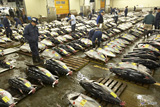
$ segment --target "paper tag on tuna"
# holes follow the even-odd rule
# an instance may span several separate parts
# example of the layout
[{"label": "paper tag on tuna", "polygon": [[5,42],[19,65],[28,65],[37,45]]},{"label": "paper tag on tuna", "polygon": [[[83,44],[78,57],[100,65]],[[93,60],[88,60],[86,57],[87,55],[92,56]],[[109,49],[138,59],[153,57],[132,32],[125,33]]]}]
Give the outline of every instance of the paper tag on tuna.
[{"label": "paper tag on tuna", "polygon": [[49,49],[46,49],[46,51],[49,51]]},{"label": "paper tag on tuna", "polygon": [[45,46],[43,43],[42,46]]},{"label": "paper tag on tuna", "polygon": [[56,54],[54,55],[58,57],[60,55]]},{"label": "paper tag on tuna", "polygon": [[121,45],[124,45],[122,42]]},{"label": "paper tag on tuna", "polygon": [[80,103],[81,106],[84,106],[86,104],[87,100],[83,99]]},{"label": "paper tag on tuna", "polygon": [[98,50],[102,50],[102,48],[98,48]]},{"label": "paper tag on tuna", "polygon": [[132,63],[132,65],[136,66],[136,63]]},{"label": "paper tag on tuna", "polygon": [[93,52],[93,50],[89,50],[92,52]]},{"label": "paper tag on tuna", "polygon": [[146,43],[145,48],[148,48],[150,46],[147,44]]},{"label": "paper tag on tuna", "polygon": [[10,63],[8,62],[5,63],[8,65],[10,65]]},{"label": "paper tag on tuna", "polygon": [[159,51],[157,48],[154,50]]},{"label": "paper tag on tuna", "polygon": [[117,95],[113,92],[109,93],[115,98],[117,98]]},{"label": "paper tag on tuna", "polygon": [[123,64],[123,62],[118,63],[121,64]]},{"label": "paper tag on tuna", "polygon": [[50,73],[46,73],[46,74],[49,78],[51,75]]},{"label": "paper tag on tuna", "polygon": [[45,34],[44,37],[47,37]]},{"label": "paper tag on tuna", "polygon": [[30,87],[31,87],[31,84],[29,83],[25,83],[25,86]]},{"label": "paper tag on tuna", "polygon": [[76,36],[78,36],[77,33]]},{"label": "paper tag on tuna", "polygon": [[10,99],[6,96],[1,99],[5,102],[5,103],[9,101]]},{"label": "paper tag on tuna", "polygon": [[108,46],[105,46],[106,49]]},{"label": "paper tag on tuna", "polygon": [[64,51],[65,54],[68,54],[66,53],[68,52]]},{"label": "paper tag on tuna", "polygon": [[48,42],[51,44],[52,44],[52,42]]},{"label": "paper tag on tuna", "polygon": [[106,44],[109,45],[111,45],[111,43]]},{"label": "paper tag on tuna", "polygon": [[68,68],[64,65],[63,68],[66,69]]},{"label": "paper tag on tuna", "polygon": [[106,58],[102,55],[101,56],[102,58]]},{"label": "paper tag on tuna", "polygon": [[101,83],[99,83],[99,85],[104,85]]},{"label": "paper tag on tuna", "polygon": [[2,89],[0,89],[0,91],[5,91]]}]

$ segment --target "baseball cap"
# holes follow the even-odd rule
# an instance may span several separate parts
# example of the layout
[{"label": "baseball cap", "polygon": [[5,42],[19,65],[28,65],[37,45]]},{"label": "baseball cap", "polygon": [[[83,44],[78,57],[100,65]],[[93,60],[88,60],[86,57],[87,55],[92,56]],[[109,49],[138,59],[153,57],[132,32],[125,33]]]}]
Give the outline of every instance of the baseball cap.
[{"label": "baseball cap", "polygon": [[70,13],[68,13],[68,16],[72,14]]},{"label": "baseball cap", "polygon": [[33,16],[31,21],[37,24],[38,24],[38,19],[34,17]]}]

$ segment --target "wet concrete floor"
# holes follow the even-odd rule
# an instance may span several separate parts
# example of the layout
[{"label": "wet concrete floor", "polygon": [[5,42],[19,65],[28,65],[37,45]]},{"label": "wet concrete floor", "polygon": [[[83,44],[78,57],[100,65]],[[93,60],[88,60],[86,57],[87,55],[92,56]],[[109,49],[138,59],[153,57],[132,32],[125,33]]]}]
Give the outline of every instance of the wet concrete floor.
[{"label": "wet concrete floor", "polygon": [[[123,55],[132,50],[135,45],[140,42],[144,40],[142,38],[139,40],[135,41],[135,43],[128,46],[122,54],[117,56],[116,58],[112,58],[106,65],[102,65],[94,62],[91,62],[79,71],[78,72],[74,72],[72,76],[70,77],[65,77],[67,76],[60,77],[59,82],[59,83],[56,87],[52,88],[51,86],[46,86],[35,93],[35,94],[31,95],[23,100],[18,104],[17,103],[17,107],[68,107],[68,102],[66,98],[67,93],[74,91],[79,92],[84,92],[84,89],[78,84],[79,80],[86,78],[96,80],[103,77],[114,77],[115,75],[111,73],[107,70],[103,70],[99,68],[95,68],[94,65],[102,66],[107,68],[107,67],[111,66],[116,63],[119,62]],[[119,80],[126,83],[127,83],[128,86],[120,96],[121,100],[126,102],[126,107],[160,107],[160,87],[152,85],[147,89],[129,82],[125,82],[124,80]],[[26,77],[26,76],[25,72],[26,68],[25,64],[32,62],[32,61],[31,57],[30,57],[15,53],[8,55],[5,57],[9,60],[14,60],[11,62],[15,63],[16,68],[12,70],[4,72],[5,73],[0,74],[0,87],[4,89],[5,89],[9,86],[7,80],[8,82],[8,79],[15,76]],[[156,81],[160,83],[160,69],[157,69],[153,77],[154,77]],[[82,53],[84,52],[78,52],[76,56],[82,57],[86,56]]]}]

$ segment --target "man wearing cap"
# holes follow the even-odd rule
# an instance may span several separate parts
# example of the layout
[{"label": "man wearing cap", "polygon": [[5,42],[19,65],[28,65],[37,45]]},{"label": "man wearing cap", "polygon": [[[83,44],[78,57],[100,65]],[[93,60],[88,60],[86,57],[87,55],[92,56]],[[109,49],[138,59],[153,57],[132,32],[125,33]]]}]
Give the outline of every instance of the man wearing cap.
[{"label": "man wearing cap", "polygon": [[153,27],[154,23],[154,19],[155,19],[153,15],[152,16],[152,11],[149,11],[149,14],[146,16],[145,17],[143,23],[145,24],[144,27],[145,31],[145,35],[148,36],[149,33],[153,33],[151,31]]},{"label": "man wearing cap", "polygon": [[105,15],[104,11],[100,11],[100,13],[97,18],[97,22],[96,20],[97,24],[97,28],[98,27],[101,29],[106,29],[108,28],[104,25],[103,21],[104,23],[103,18],[104,13]]},{"label": "man wearing cap", "polygon": [[155,29],[160,29],[160,8],[158,8],[158,13],[156,14],[155,23]]},{"label": "man wearing cap", "polygon": [[12,29],[11,31],[10,26],[9,15],[7,14],[5,18],[3,20],[3,24],[5,29],[6,35],[6,36],[11,38],[12,40]]},{"label": "man wearing cap", "polygon": [[70,23],[71,21],[71,26],[72,32],[75,32],[76,23],[76,19],[74,15],[71,15],[71,13],[69,13],[68,16],[70,19],[68,22]]},{"label": "man wearing cap", "polygon": [[28,42],[31,50],[32,51],[32,55],[33,63],[40,63],[41,60],[40,59],[38,49],[38,43],[39,37],[38,39],[39,35],[38,28],[36,25],[38,24],[38,19],[34,17],[33,17],[30,24],[26,26],[24,30],[24,34],[23,35]]},{"label": "man wearing cap", "polygon": [[99,48],[102,37],[102,31],[101,33],[100,29],[92,29],[89,33],[89,38],[92,42],[92,45],[94,49],[96,44],[95,43],[96,39],[98,39],[98,46]]}]

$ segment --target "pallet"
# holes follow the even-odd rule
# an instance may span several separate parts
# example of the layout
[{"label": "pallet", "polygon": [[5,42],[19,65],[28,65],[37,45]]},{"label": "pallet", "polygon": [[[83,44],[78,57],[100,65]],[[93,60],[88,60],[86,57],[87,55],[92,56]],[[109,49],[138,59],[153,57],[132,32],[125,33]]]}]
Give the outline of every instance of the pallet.
[{"label": "pallet", "polygon": [[10,41],[12,42],[8,42],[4,44],[0,44],[0,47],[7,49],[5,48],[11,48],[19,46],[21,46],[21,43],[20,42]]},{"label": "pallet", "polygon": [[24,52],[20,50],[19,49],[18,53],[21,54],[28,56],[30,56],[31,58],[32,54],[33,53],[25,52]]},{"label": "pallet", "polygon": [[[100,60],[91,58],[87,56],[86,58],[89,58],[90,61],[101,65],[105,65],[107,62],[104,62]],[[110,57],[107,57],[108,62],[110,60]]]},{"label": "pallet", "polygon": [[21,49],[14,47],[16,48],[12,48],[4,49],[3,51],[5,56],[6,55],[12,53],[14,53],[20,50]]},{"label": "pallet", "polygon": [[[120,82],[111,78],[107,77],[108,78],[101,78],[97,80],[97,82],[105,85],[105,86],[110,88],[110,90],[111,88],[114,93],[115,91],[115,94],[119,97],[125,89],[127,86],[127,84]],[[104,107],[112,107],[113,105],[113,104],[103,101],[97,98],[92,96],[92,95],[87,92],[83,93],[86,94],[88,96],[92,97]]]},{"label": "pallet", "polygon": [[70,57],[65,57],[63,61],[71,70],[76,71],[80,70],[81,69],[86,65],[89,63],[89,59],[85,58],[78,57],[72,56],[68,56]]},{"label": "pallet", "polygon": [[139,86],[145,88],[147,88],[148,89],[150,85],[151,84],[146,84],[140,83],[133,81],[128,80],[118,76],[113,77],[117,80],[122,80],[126,82],[126,83],[130,83],[134,85]]},{"label": "pallet", "polygon": [[[13,97],[18,99],[15,99],[15,102],[18,102],[15,104],[17,104],[25,98],[29,96],[29,95],[33,95],[31,94],[23,93],[25,94],[20,93],[20,91],[11,87],[9,87],[6,89],[12,96]],[[36,84],[38,86],[36,86],[36,90],[34,94],[39,90],[42,88],[43,88],[43,86],[38,84]],[[35,85],[35,81],[31,80],[27,78],[27,80],[28,80],[32,83],[30,84],[34,84]]]}]

